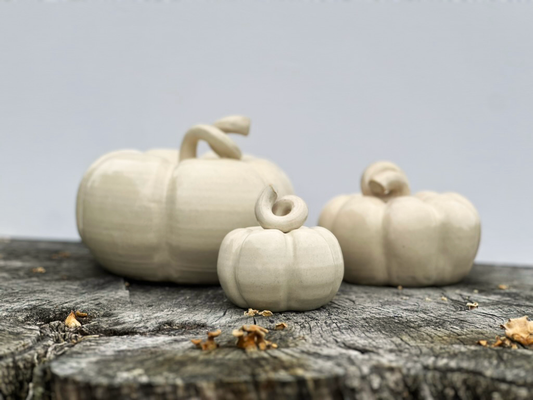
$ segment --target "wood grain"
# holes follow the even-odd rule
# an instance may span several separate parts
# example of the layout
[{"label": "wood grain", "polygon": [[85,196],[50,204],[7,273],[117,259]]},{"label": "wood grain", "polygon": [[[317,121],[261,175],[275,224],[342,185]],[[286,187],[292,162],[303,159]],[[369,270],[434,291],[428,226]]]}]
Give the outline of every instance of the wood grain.
[{"label": "wood grain", "polygon": [[[12,241],[0,243],[0,399],[198,399],[391,399],[395,398],[450,399],[527,399],[533,397],[533,351],[522,346],[515,350],[503,348],[485,348],[475,344],[480,339],[492,340],[504,332],[499,326],[508,319],[533,314],[533,268],[486,265],[476,265],[464,283],[443,288],[404,289],[357,286],[344,283],[335,299],[325,307],[306,313],[276,313],[271,317],[245,317],[242,310],[232,305],[217,286],[186,286],[130,282],[106,272],[96,264],[87,249],[79,243]],[[235,347],[231,331],[243,324],[256,323],[271,330],[267,337],[279,345],[277,350],[247,353]],[[192,345],[190,338],[205,338],[206,331],[221,328],[220,349],[204,353]],[[63,322],[71,310],[81,310],[89,314],[77,331],[66,328]],[[275,332],[274,325],[280,322],[287,323],[288,329]],[[470,311],[466,305],[470,301],[479,302],[479,308]],[[497,289],[500,284],[510,285],[508,290]],[[36,267],[44,267],[45,273],[34,272]]]}]

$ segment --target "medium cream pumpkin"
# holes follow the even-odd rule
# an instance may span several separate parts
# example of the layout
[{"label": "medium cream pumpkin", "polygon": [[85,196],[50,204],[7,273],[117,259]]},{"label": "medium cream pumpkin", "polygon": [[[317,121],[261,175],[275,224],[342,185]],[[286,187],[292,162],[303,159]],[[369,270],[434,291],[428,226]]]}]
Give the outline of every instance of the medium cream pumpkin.
[{"label": "medium cream pumpkin", "polygon": [[391,162],[377,162],[366,169],[361,180],[362,194],[346,195],[336,197],[326,204],[320,216],[319,225],[331,230],[339,240],[344,256],[346,281],[359,284],[417,286],[454,284],[464,278],[471,268],[479,246],[481,230],[479,216],[474,206],[464,197],[456,193],[438,193],[426,191],[411,196],[407,178],[402,170]]}]

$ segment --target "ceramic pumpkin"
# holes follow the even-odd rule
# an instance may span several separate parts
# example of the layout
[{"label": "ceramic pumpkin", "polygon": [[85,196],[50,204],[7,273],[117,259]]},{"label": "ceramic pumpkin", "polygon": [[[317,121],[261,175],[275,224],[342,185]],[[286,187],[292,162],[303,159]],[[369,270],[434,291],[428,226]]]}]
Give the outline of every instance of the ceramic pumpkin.
[{"label": "ceramic pumpkin", "polygon": [[366,169],[361,180],[362,194],[346,195],[335,197],[325,206],[320,216],[319,225],[331,230],[339,240],[344,256],[346,281],[359,284],[416,286],[445,285],[458,282],[466,276],[472,267],[479,245],[481,232],[479,215],[474,206],[464,197],[456,193],[438,193],[426,191],[411,196],[407,176],[395,164],[388,162],[377,162]]},{"label": "ceramic pumpkin", "polygon": [[[239,149],[226,133],[248,134],[250,122],[246,117],[232,116],[220,120],[211,125],[198,125],[191,128],[184,136],[180,150],[154,150],[145,152],[126,150],[109,153],[97,160],[86,172],[80,184],[77,199],[77,226],[81,237],[99,262],[110,271],[127,277],[152,281],[173,281],[179,283],[210,284],[218,282],[216,270],[218,249],[225,235],[235,228],[248,226],[255,223],[254,207],[257,198],[266,184],[275,184],[283,194],[291,194],[293,190],[290,181],[282,170],[269,161],[249,156],[242,156]],[[204,139],[214,152],[200,158],[196,157],[197,143]]]},{"label": "ceramic pumpkin", "polygon": [[267,309],[273,311],[302,311],[315,309],[329,302],[336,294],[342,281],[344,269],[342,255],[338,242],[332,233],[321,227],[310,228],[302,226],[308,216],[308,210],[304,201],[298,197],[291,195],[279,198],[275,189],[268,185],[257,202],[255,212],[259,226],[238,229],[228,233],[221,245],[218,261],[218,275],[225,294],[235,304],[243,308]]}]

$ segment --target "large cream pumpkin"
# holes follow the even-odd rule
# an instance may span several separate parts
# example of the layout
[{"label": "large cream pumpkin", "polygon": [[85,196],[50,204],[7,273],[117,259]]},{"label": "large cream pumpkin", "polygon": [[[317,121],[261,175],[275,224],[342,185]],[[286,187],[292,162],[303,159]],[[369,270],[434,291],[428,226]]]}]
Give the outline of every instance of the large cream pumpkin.
[{"label": "large cream pumpkin", "polygon": [[456,283],[466,276],[471,268],[479,246],[481,230],[479,216],[474,206],[464,197],[456,193],[419,192],[411,197],[407,178],[401,169],[389,162],[377,162],[366,169],[361,180],[362,194],[346,195],[336,197],[326,204],[320,216],[319,225],[331,230],[339,241],[344,257],[346,281],[359,284],[416,286],[443,285]]},{"label": "large cream pumpkin", "polygon": [[[255,224],[254,205],[265,185],[274,184],[282,194],[293,194],[291,182],[280,168],[266,160],[244,155],[226,133],[248,134],[250,122],[246,117],[233,116],[224,118],[211,125],[197,125],[190,129],[184,137],[180,150],[155,150],[144,152],[129,150],[112,152],[101,157],[86,172],[79,187],[77,202],[77,223],[80,236],[99,262],[110,271],[127,277],[152,281],[173,281],[179,283],[210,284],[218,282],[216,269],[219,246],[226,234],[234,229]],[[196,157],[197,143],[204,139],[215,152],[200,158]]]}]

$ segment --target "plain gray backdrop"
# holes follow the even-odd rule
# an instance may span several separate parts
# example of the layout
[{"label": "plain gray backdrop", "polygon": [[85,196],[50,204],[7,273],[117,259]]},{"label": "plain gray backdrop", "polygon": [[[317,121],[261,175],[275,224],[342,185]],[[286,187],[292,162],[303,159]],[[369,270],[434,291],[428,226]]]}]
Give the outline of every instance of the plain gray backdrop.
[{"label": "plain gray backdrop", "polygon": [[470,199],[481,213],[483,234],[478,260],[533,264],[533,22],[533,3],[465,2],[295,2],[285,1],[123,2],[109,3],[85,1],[29,4],[13,2],[0,3],[0,234],[6,236],[64,239],[79,239],[74,220],[76,188],[86,168],[103,153],[122,148],[178,147],[185,130],[194,123],[212,121],[228,114],[245,114],[253,119],[249,138],[234,137],[244,152],[273,159],[290,175],[298,195],[305,199],[311,211],[307,225],[315,225],[322,206],[336,194],[358,192],[360,174],[370,162],[382,159],[395,161],[407,172],[413,190],[457,191]]}]

